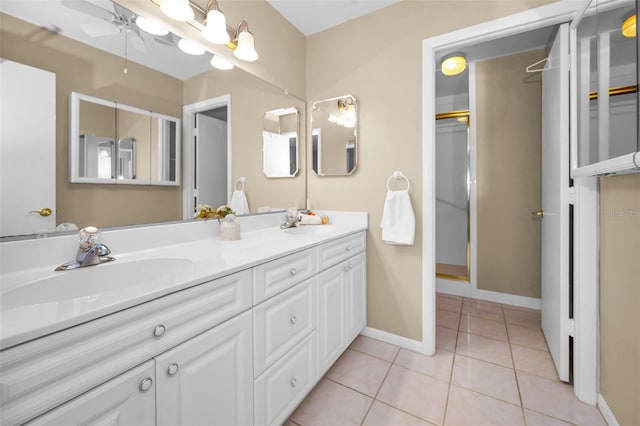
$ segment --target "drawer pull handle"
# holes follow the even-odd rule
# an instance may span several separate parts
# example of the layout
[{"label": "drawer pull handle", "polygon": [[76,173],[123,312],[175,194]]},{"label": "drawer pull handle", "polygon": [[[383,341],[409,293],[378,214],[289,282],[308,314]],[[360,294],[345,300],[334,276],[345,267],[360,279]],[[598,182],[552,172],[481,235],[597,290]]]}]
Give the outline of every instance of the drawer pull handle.
[{"label": "drawer pull handle", "polygon": [[176,374],[177,373],[179,369],[179,365],[177,363],[173,363],[171,364],[170,364],[167,370],[167,374],[170,376],[172,376]]},{"label": "drawer pull handle", "polygon": [[139,387],[140,391],[144,392],[148,391],[151,387],[153,383],[153,380],[149,377],[145,377],[140,383]]},{"label": "drawer pull handle", "polygon": [[297,317],[295,316],[291,316],[290,319],[290,323],[294,325],[297,323]]},{"label": "drawer pull handle", "polygon": [[164,325],[160,324],[155,327],[153,332],[154,336],[159,338],[159,337],[163,336],[166,330],[166,328]]},{"label": "drawer pull handle", "polygon": [[295,388],[297,384],[297,380],[296,378],[292,378],[290,382],[291,386],[291,387]]},{"label": "drawer pull handle", "polygon": [[294,276],[295,276],[297,272],[296,268],[292,268],[290,271],[291,275]]}]

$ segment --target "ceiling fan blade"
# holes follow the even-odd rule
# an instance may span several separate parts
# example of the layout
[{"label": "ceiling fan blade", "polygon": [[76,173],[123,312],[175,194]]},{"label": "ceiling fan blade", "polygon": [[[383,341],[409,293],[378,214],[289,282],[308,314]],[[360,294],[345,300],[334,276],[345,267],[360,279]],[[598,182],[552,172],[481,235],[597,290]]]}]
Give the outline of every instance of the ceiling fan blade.
[{"label": "ceiling fan blade", "polygon": [[83,31],[88,35],[92,37],[100,37],[118,34],[121,30],[111,22],[101,22],[103,23],[87,24],[81,24],[80,26]]},{"label": "ceiling fan blade", "polygon": [[130,30],[128,30],[129,39],[130,39],[132,44],[135,49],[142,53],[147,53],[147,51],[146,44],[144,40],[139,34],[134,31]]},{"label": "ceiling fan blade", "polygon": [[60,0],[60,4],[64,6],[82,13],[93,17],[107,21],[114,20],[115,16],[112,12],[101,7],[95,4],[82,0]]},{"label": "ceiling fan blade", "polygon": [[176,42],[174,38],[173,33],[169,33],[163,36],[154,35],[153,38],[155,41],[161,44],[172,47],[176,45]]}]

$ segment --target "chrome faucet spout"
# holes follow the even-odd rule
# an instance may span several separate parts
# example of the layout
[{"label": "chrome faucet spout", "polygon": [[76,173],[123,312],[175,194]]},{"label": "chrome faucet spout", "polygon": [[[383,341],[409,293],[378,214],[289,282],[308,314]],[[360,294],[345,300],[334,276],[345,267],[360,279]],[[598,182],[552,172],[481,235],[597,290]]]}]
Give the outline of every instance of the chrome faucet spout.
[{"label": "chrome faucet spout", "polygon": [[61,271],[96,265],[115,260],[115,258],[110,256],[111,250],[104,244],[96,242],[100,231],[94,227],[89,227],[81,230],[79,235],[80,239],[80,244],[74,260],[65,263],[59,266],[54,270]]}]

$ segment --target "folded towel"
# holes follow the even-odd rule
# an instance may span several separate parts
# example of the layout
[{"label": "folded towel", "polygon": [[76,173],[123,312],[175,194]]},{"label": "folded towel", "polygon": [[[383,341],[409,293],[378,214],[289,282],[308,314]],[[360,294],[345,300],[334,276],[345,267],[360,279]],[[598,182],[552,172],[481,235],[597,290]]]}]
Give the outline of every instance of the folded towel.
[{"label": "folded towel", "polygon": [[247,199],[245,194],[243,190],[234,190],[230,202],[230,206],[233,211],[238,215],[249,214],[250,212]]},{"label": "folded towel", "polygon": [[400,245],[413,245],[415,234],[415,218],[410,199],[408,190],[399,190],[397,191],[388,191],[386,196],[381,223],[382,233],[382,240],[386,243]]}]

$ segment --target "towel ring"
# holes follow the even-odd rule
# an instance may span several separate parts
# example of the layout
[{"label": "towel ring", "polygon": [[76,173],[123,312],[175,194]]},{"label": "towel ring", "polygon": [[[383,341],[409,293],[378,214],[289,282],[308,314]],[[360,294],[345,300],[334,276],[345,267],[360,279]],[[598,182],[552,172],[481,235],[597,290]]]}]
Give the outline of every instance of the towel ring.
[{"label": "towel ring", "polygon": [[244,191],[244,189],[245,177],[239,177],[241,178],[237,179],[234,185],[234,189],[238,191],[238,184],[240,184],[240,188],[239,190]]},{"label": "towel ring", "polygon": [[388,191],[391,191],[389,184],[390,183],[392,179],[404,179],[407,183],[407,192],[410,188],[410,182],[408,178],[401,172],[400,171],[396,171],[387,179],[386,186]]}]

